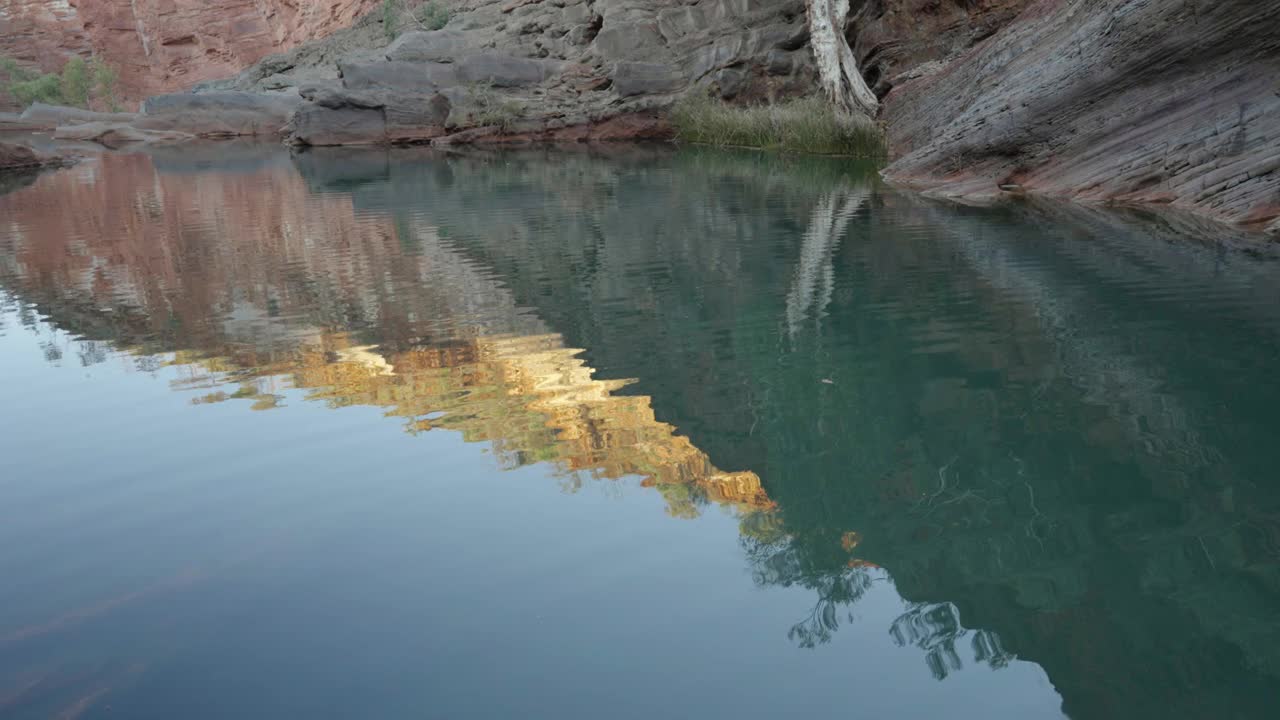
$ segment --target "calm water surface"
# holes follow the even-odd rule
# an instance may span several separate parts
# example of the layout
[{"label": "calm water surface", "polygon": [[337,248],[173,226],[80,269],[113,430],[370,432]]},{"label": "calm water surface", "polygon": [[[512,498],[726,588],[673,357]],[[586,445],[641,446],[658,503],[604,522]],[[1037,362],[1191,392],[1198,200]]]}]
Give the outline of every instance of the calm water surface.
[{"label": "calm water surface", "polygon": [[0,195],[0,718],[1264,718],[1280,704],[1280,262],[1207,243],[1186,223],[1037,205],[982,210],[937,205],[880,187],[869,169],[845,162],[641,148],[447,154],[347,150],[290,155],[276,148],[222,145],[99,157]]}]

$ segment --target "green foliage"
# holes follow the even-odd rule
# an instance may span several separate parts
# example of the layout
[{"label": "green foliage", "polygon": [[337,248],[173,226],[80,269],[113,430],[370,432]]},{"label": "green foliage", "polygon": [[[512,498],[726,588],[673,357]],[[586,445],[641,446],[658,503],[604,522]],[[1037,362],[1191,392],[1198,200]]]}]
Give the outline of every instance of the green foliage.
[{"label": "green foliage", "polygon": [[415,3],[411,0],[383,0],[382,7],[383,28],[387,40],[392,41],[404,30],[418,29],[431,31],[442,29],[450,20],[450,11],[441,4],[434,0],[424,3]]},{"label": "green foliage", "polygon": [[85,108],[89,108],[96,101],[110,111],[119,111],[116,93],[118,74],[115,69],[95,57],[87,61],[78,57],[73,57],[67,62],[59,73],[37,73],[21,67],[11,58],[0,58],[0,89],[8,93],[21,105],[27,106],[36,102]]},{"label": "green foliage", "polygon": [[401,13],[401,0],[383,0],[382,7],[384,33],[388,41],[394,40],[399,34],[399,17]]},{"label": "green foliage", "polygon": [[62,100],[64,104],[76,107],[88,107],[91,81],[86,63],[82,58],[73,57],[67,61],[62,70],[59,82]]},{"label": "green foliage", "polygon": [[116,94],[116,90],[118,79],[118,70],[95,58],[91,63],[92,82],[96,96],[100,99],[108,111],[118,112],[120,108]]},{"label": "green foliage", "polygon": [[449,10],[433,0],[432,1],[418,7],[415,12],[415,16],[420,26],[427,30],[438,30],[444,28],[447,24],[450,18],[450,14]]},{"label": "green foliage", "polygon": [[468,97],[476,106],[469,114],[472,123],[479,127],[495,127],[504,132],[510,129],[511,125],[524,115],[524,107],[519,103],[511,99],[502,97],[489,86],[476,84],[468,87]]},{"label": "green foliage", "polygon": [[44,74],[28,80],[11,83],[8,88],[9,93],[24,107],[37,102],[52,104],[64,104],[62,95],[61,80],[58,74]]},{"label": "green foliage", "polygon": [[34,78],[35,74],[28,70],[18,65],[13,59],[5,57],[0,57],[0,81],[6,86],[16,82],[22,82],[30,80]]},{"label": "green foliage", "polygon": [[873,121],[867,118],[842,116],[826,101],[816,96],[774,104],[744,107],[732,106],[706,96],[692,95],[676,104],[671,113],[678,139],[688,142],[722,146],[758,147],[767,149],[814,154],[880,157],[884,154],[883,137]]}]

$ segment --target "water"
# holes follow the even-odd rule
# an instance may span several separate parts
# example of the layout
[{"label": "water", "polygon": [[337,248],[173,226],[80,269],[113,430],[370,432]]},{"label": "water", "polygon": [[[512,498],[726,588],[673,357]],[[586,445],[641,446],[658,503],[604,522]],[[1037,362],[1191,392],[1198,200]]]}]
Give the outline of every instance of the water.
[{"label": "water", "polygon": [[1280,379],[1280,262],[1198,239],[1206,231],[1188,221],[1035,204],[981,210],[936,204],[877,185],[871,170],[849,162],[654,148],[444,154],[346,150],[290,155],[276,148],[218,144],[93,158],[70,170],[10,184],[0,200],[0,682],[0,718],[442,717],[1267,718],[1280,698]]}]

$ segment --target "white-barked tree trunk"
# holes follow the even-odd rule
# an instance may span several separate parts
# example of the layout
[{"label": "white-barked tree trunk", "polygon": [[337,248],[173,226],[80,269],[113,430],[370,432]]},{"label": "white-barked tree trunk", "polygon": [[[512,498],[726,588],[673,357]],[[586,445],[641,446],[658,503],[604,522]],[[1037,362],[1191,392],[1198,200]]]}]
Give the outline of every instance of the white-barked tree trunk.
[{"label": "white-barked tree trunk", "polygon": [[839,110],[847,113],[860,112],[874,118],[878,109],[878,100],[867,85],[858,68],[856,60],[844,36],[844,29],[849,10],[849,0],[807,0],[810,40],[821,82],[829,98]]}]

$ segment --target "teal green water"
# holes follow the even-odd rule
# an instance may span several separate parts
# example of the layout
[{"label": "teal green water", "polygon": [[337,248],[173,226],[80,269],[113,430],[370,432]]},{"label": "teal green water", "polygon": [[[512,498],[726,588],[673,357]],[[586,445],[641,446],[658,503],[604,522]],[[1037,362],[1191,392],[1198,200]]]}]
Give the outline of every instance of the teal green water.
[{"label": "teal green water", "polygon": [[1214,242],[1219,231],[1176,218],[1032,203],[985,209],[938,204],[878,185],[873,170],[847,161],[643,147],[495,152],[309,151],[227,144],[95,157],[69,170],[8,183],[0,201],[0,658],[0,718],[96,718],[633,718],[1265,718],[1280,699],[1280,259]]}]

